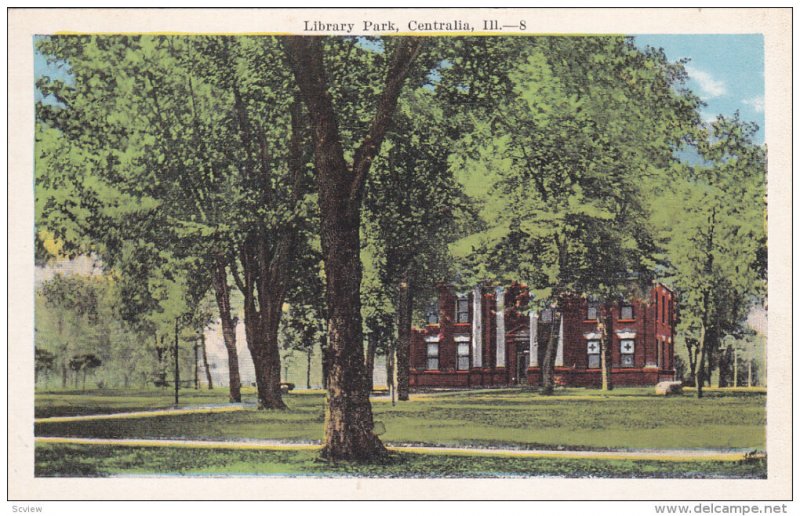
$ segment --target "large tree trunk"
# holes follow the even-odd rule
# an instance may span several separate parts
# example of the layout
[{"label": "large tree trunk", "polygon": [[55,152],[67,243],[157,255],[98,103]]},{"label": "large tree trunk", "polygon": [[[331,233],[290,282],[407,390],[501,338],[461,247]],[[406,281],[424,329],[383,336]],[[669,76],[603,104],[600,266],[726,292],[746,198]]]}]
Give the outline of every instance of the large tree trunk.
[{"label": "large tree trunk", "polygon": [[352,167],[345,160],[337,122],[324,65],[322,39],[312,37],[288,37],[286,41],[286,51],[297,83],[309,112],[313,133],[320,219],[320,232],[326,277],[326,299],[329,319],[328,330],[331,359],[327,390],[328,394],[322,457],[332,460],[374,460],[386,456],[387,451],[373,431],[374,425],[364,364],[360,291],[362,273],[360,259],[360,211],[366,177],[372,162],[378,152],[392,118],[403,83],[422,42],[419,38],[402,39],[395,48],[389,64],[384,89],[378,100],[375,115],[361,144],[354,150]]},{"label": "large tree trunk", "polygon": [[397,392],[399,401],[407,401],[409,398],[409,387],[410,367],[409,358],[412,330],[413,293],[407,270],[398,287],[397,312],[398,335],[397,344]]},{"label": "large tree trunk", "polygon": [[253,360],[256,379],[258,403],[258,409],[283,409],[287,408],[282,399],[280,368],[280,355],[278,343],[278,329],[280,318],[280,306],[275,304],[283,302],[283,296],[277,296],[281,299],[272,299],[260,298],[263,303],[260,310],[256,311],[251,298],[245,302],[245,327],[247,338],[247,344]]},{"label": "large tree trunk", "polygon": [[370,392],[373,390],[374,386],[373,378],[375,358],[377,349],[377,336],[372,333],[368,335],[368,343],[365,361],[365,366],[367,378],[367,387]]},{"label": "large tree trunk", "polygon": [[215,257],[214,271],[212,282],[221,322],[224,344],[227,352],[228,360],[229,384],[229,400],[232,404],[241,402],[241,381],[239,369],[238,353],[236,346],[236,320],[231,316],[230,290],[227,280],[227,269],[225,259],[221,254]]},{"label": "large tree trunk", "polygon": [[327,302],[329,314],[329,346],[332,355],[328,380],[328,403],[326,413],[325,437],[322,456],[332,460],[366,460],[385,455],[386,451],[379,439],[373,434],[373,420],[366,372],[364,362],[360,299],[361,265],[359,259],[359,212],[348,208],[349,217],[343,221],[332,213],[328,205],[323,210],[323,247],[327,285]]},{"label": "large tree trunk", "polygon": [[556,352],[556,348],[558,344],[559,316],[554,308],[553,310],[550,332],[542,364],[541,372],[542,376],[542,386],[540,392],[545,395],[552,395],[554,391],[554,361]]}]

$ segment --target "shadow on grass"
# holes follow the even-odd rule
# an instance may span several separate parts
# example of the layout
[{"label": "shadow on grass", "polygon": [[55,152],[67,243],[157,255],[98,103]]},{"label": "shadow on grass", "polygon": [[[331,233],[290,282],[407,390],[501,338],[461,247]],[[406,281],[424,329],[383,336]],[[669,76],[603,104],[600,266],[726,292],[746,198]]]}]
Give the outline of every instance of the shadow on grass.
[{"label": "shadow on grass", "polygon": [[698,461],[694,462],[600,460],[438,455],[393,452],[379,464],[365,464],[341,462],[333,463],[321,460],[316,451],[227,450],[67,445],[59,444],[37,444],[36,449],[35,472],[36,477],[86,477],[163,475],[168,476],[251,476],[413,478],[496,478],[519,477],[608,478],[766,478],[766,460],[761,458],[736,462]]}]

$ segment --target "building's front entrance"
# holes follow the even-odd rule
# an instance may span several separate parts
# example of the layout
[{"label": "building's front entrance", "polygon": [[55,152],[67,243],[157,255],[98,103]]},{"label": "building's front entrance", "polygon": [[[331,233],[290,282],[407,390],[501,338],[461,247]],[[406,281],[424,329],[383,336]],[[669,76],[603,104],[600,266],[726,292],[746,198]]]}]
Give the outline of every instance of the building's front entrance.
[{"label": "building's front entrance", "polygon": [[527,372],[529,360],[529,353],[528,349],[523,351],[518,351],[516,357],[515,377],[512,382],[518,385],[523,385],[527,384]]}]

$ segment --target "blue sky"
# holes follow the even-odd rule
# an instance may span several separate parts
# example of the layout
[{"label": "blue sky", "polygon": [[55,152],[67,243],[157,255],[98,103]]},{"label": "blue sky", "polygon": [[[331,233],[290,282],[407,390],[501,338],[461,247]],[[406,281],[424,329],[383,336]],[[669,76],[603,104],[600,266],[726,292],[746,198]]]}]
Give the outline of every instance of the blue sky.
[{"label": "blue sky", "polygon": [[701,115],[706,120],[713,119],[717,114],[731,115],[738,109],[743,120],[757,123],[760,129],[755,137],[758,143],[764,143],[764,37],[759,34],[715,35],[682,35],[639,35],[635,37],[637,45],[663,48],[669,60],[674,61],[683,58],[689,58],[686,68],[690,79],[688,85],[707,105],[701,109]]}]

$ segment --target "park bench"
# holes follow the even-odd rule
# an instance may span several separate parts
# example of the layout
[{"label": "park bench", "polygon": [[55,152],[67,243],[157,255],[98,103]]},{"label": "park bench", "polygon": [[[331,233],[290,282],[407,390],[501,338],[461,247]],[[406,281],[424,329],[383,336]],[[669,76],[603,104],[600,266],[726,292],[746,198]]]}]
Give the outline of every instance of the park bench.
[{"label": "park bench", "polygon": [[[286,382],[282,382],[280,385],[281,390],[283,393],[287,393],[295,389],[295,385],[294,383]],[[255,387],[256,386],[257,386],[256,382],[251,382],[251,386]]]}]

